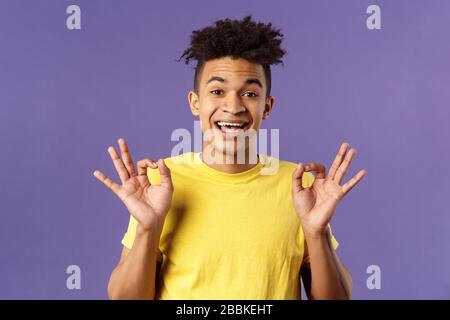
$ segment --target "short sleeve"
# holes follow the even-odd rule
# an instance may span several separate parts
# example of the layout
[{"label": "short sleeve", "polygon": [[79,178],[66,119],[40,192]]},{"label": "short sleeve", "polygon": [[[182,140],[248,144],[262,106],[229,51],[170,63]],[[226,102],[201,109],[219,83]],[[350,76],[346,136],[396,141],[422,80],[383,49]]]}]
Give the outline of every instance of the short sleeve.
[{"label": "short sleeve", "polygon": [[[335,250],[338,248],[339,244],[339,243],[335,238],[332,232],[331,226],[329,224],[328,227],[330,234],[331,247]],[[310,263],[310,259],[306,242],[306,240],[305,239],[304,250],[304,254],[303,261],[302,265],[309,265]]]},{"label": "short sleeve", "polygon": [[[135,239],[137,227],[139,222],[130,214],[130,217],[127,230],[123,237],[121,242],[123,246],[124,246],[128,249],[131,250]],[[158,169],[154,169],[148,168],[147,175],[151,183],[152,181],[154,185],[160,183],[160,177]],[[158,259],[158,261],[162,260],[162,254],[159,250]]]},{"label": "short sleeve", "polygon": [[123,245],[129,249],[131,249],[133,245],[136,233],[136,231],[138,224],[138,222],[131,214],[130,217],[127,231],[124,236],[121,242]]}]

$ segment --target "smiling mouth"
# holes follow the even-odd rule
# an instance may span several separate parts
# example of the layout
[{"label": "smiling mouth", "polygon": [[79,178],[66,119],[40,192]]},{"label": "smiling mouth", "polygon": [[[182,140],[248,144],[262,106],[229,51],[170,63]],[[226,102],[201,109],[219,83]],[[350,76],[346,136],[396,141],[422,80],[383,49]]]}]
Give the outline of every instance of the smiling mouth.
[{"label": "smiling mouth", "polygon": [[224,133],[236,133],[247,130],[248,128],[249,122],[233,122],[221,121],[217,121],[213,123],[216,124],[214,125]]}]

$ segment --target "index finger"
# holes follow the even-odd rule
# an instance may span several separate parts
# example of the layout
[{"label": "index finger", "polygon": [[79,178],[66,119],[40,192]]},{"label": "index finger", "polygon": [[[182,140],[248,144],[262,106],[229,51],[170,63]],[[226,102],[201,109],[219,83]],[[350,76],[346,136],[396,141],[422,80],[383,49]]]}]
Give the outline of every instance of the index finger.
[{"label": "index finger", "polygon": [[309,163],[308,163],[305,168],[305,171],[315,171],[316,173],[316,178],[324,179],[326,176],[326,170],[324,165],[313,162]]}]

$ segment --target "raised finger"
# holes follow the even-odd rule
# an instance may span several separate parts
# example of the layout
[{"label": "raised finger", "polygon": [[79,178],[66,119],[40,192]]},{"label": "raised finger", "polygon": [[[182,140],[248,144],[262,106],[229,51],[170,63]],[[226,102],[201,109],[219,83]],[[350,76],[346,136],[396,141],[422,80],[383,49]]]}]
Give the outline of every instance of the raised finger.
[{"label": "raised finger", "polygon": [[342,191],[343,189],[344,194],[346,194],[365,176],[367,172],[364,170],[360,170],[355,176],[342,186]]},{"label": "raised finger", "polygon": [[346,152],[349,146],[349,144],[347,143],[343,143],[340,148],[330,168],[330,170],[328,176],[330,179],[334,179],[336,173],[344,158]]},{"label": "raised finger", "polygon": [[339,167],[335,175],[334,180],[339,184],[341,183],[350,165],[353,158],[356,154],[356,149],[353,149],[353,148],[349,150],[345,157],[345,158]]},{"label": "raised finger", "polygon": [[136,174],[131,155],[128,148],[127,144],[124,138],[120,138],[118,141],[120,148],[121,152],[121,156],[124,164],[129,173],[130,177],[135,176]]},{"label": "raised finger", "polygon": [[129,173],[113,146],[108,147],[108,153],[110,154],[112,161],[122,183],[123,183],[130,178]]},{"label": "raised finger", "polygon": [[326,177],[326,170],[324,165],[318,163],[312,162],[310,163],[308,163],[305,168],[305,171],[312,171],[316,172],[316,178],[321,178],[321,179]]},{"label": "raised finger", "polygon": [[118,191],[120,190],[120,186],[118,185],[101,172],[97,170],[95,171],[94,171],[93,175],[110,189],[117,195],[118,195]]}]

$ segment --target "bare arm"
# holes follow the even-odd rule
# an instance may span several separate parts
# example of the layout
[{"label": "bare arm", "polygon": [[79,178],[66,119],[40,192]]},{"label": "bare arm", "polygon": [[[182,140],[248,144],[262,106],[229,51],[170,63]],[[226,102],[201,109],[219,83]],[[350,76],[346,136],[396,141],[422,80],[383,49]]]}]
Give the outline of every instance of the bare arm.
[{"label": "bare arm", "polygon": [[323,237],[314,238],[307,239],[308,250],[310,251],[310,264],[302,267],[300,271],[305,289],[309,299],[315,300],[318,299],[351,299],[352,291],[352,279],[350,274],[340,261],[331,245],[330,234],[328,230]]},{"label": "bare arm", "polygon": [[108,285],[108,295],[110,299],[149,299],[151,300],[155,298],[156,290],[155,285],[160,266],[157,260],[157,256],[159,244],[160,230],[142,230],[138,227],[133,246],[131,250],[125,247],[123,249],[120,261],[112,273]]}]

